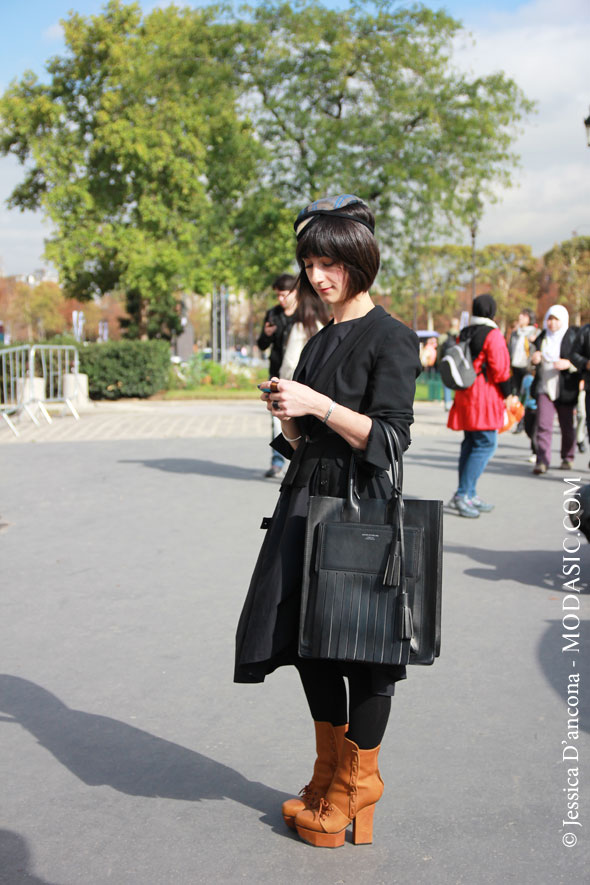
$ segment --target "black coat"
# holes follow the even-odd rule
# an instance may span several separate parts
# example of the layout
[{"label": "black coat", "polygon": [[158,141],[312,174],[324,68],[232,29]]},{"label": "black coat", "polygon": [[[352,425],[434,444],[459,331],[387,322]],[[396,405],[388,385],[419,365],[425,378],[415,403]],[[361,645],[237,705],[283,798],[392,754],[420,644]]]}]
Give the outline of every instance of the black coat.
[{"label": "black coat", "polygon": [[[306,514],[309,493],[344,497],[352,449],[342,438],[317,419],[307,416],[297,421],[304,438],[295,452],[281,435],[272,443],[276,449],[292,459],[281,487],[280,498],[267,531],[251,580],[237,630],[235,682],[260,682],[279,665],[296,663],[297,635],[299,616]],[[338,404],[390,423],[397,431],[404,449],[409,446],[416,378],[421,371],[417,336],[408,328],[390,316],[379,306],[354,324],[321,369],[313,374],[311,387],[335,400]],[[357,459],[357,483],[362,497],[389,497],[391,485],[385,471],[388,465],[384,431],[374,422],[366,450],[354,453]],[[330,335],[330,325],[311,338],[303,351],[293,379],[305,384],[308,371]],[[395,682],[405,677],[405,666],[371,667],[374,692],[392,695]]]},{"label": "black coat", "polygon": [[[313,381],[313,388],[329,397],[339,404],[366,415],[383,419],[397,431],[403,450],[410,444],[410,427],[413,421],[413,406],[416,378],[422,369],[419,359],[419,341],[414,332],[377,306],[358,322],[354,329],[339,346]],[[307,416],[298,420],[299,431],[309,440],[293,451],[280,435],[272,445],[291,462],[282,486],[306,486],[315,472],[317,481],[311,488],[311,494],[344,495],[351,448],[341,437],[316,418]],[[374,424],[365,451],[356,453],[360,491],[370,478],[389,468],[385,436],[378,424]],[[307,369],[329,332],[330,323],[309,341],[302,352],[293,380],[306,383]]]},{"label": "black coat", "polygon": [[[268,310],[265,315],[261,332],[257,340],[257,345],[261,352],[271,347],[269,361],[269,373],[270,377],[276,376],[278,377],[288,336],[295,319],[294,314],[288,317],[284,312],[282,306],[276,305]],[[267,322],[277,327],[275,331],[271,336],[266,335],[264,331],[264,327]]]},{"label": "black coat", "polygon": [[[559,381],[559,388],[557,402],[564,405],[576,404],[578,398],[581,376],[578,371],[573,372],[568,369],[560,370]],[[572,357],[572,353],[573,347],[578,331],[577,327],[568,327],[561,342],[560,351],[560,358],[569,359],[575,366],[576,364]],[[531,353],[541,349],[542,343],[547,333],[544,329],[537,337],[531,346]],[[531,387],[531,395],[535,398],[537,390],[536,378]]]},{"label": "black coat", "polygon": [[590,381],[590,370],[586,367],[590,359],[590,324],[585,324],[579,328],[575,337],[569,357],[570,360],[582,374],[587,385]]}]

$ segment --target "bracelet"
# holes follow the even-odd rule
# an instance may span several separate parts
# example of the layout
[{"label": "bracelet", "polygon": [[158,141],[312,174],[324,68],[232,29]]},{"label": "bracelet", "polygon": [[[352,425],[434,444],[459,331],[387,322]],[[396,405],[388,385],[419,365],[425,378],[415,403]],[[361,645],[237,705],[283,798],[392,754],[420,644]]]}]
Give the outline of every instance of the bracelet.
[{"label": "bracelet", "polygon": [[283,436],[285,440],[291,443],[292,442],[299,441],[302,437],[302,435],[298,435],[300,436],[293,438],[287,438],[283,432]]},{"label": "bracelet", "polygon": [[322,423],[326,424],[332,413],[336,405],[336,401],[334,400],[333,399],[328,410],[324,418],[323,419]]}]

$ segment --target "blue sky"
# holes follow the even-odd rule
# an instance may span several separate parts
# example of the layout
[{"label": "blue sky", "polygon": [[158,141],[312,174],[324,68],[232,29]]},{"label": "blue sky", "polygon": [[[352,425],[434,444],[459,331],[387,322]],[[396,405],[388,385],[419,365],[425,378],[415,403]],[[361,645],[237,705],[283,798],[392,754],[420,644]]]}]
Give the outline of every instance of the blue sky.
[{"label": "blue sky", "polygon": [[[2,37],[2,52],[0,56],[0,86],[3,90],[14,77],[18,77],[29,68],[42,77],[45,59],[62,51],[63,43],[59,35],[58,22],[67,17],[72,9],[85,16],[99,14],[106,4],[100,0],[26,0],[25,4],[13,0],[0,0],[0,25]],[[517,7],[527,5],[513,0],[482,0],[475,2],[468,0],[454,0],[454,2],[424,2],[426,6],[433,8],[444,8],[453,16],[463,21],[467,25],[482,22],[501,11],[514,11]],[[340,0],[326,0],[327,7],[342,8],[349,4]],[[208,4],[179,0],[177,6],[199,6]],[[146,11],[157,5],[149,0],[145,0],[139,4]]]},{"label": "blue sky", "polygon": [[[523,160],[517,187],[499,195],[501,201],[486,208],[480,232],[480,242],[530,243],[537,255],[571,235],[573,230],[590,236],[590,148],[586,147],[583,122],[590,105],[590,55],[587,36],[590,31],[590,0],[477,0],[450,0],[440,3],[429,0],[424,5],[445,9],[463,23],[475,42],[462,38],[455,47],[454,63],[476,75],[504,69],[538,105],[538,112],[528,120],[516,146]],[[4,90],[12,79],[30,68],[43,79],[45,60],[64,51],[58,20],[68,17],[71,8],[83,15],[99,14],[105,4],[99,0],[0,0],[0,30],[3,48],[0,57],[0,90]],[[48,233],[39,214],[6,210],[5,200],[22,176],[14,158],[0,158],[0,273],[25,273],[42,266],[43,237]],[[144,0],[140,4],[145,13],[162,3]],[[336,8],[348,5],[346,0],[323,0]],[[178,0],[178,6],[196,6],[205,4]]]}]

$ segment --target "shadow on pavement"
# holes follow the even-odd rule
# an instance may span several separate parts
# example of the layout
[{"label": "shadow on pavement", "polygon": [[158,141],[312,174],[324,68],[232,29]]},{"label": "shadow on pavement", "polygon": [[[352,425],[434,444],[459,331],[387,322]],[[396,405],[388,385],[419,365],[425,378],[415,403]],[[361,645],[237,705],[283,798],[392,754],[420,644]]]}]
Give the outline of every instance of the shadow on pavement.
[{"label": "shadow on pavement", "polygon": [[250,781],[235,770],[201,754],[114,719],[69,708],[55,696],[35,683],[10,675],[0,675],[0,711],[9,715],[0,716],[0,723],[18,723],[79,779],[90,786],[106,785],[129,795],[192,801],[230,799],[263,813],[265,822],[285,835],[280,805],[288,795],[260,783]]},{"label": "shadow on pavement", "polygon": [[[456,553],[480,563],[486,568],[466,568],[463,573],[472,577],[496,582],[513,581],[547,590],[569,592],[563,589],[563,583],[566,579],[560,573],[562,563],[560,550],[550,551],[546,550],[502,551],[459,545],[445,544],[444,549],[445,553]],[[588,594],[589,589],[585,582],[580,592]]]},{"label": "shadow on pavement", "polygon": [[6,883],[6,885],[12,885],[17,882],[23,885],[52,885],[52,883],[40,878],[29,872],[29,867],[31,860],[27,842],[21,835],[9,830],[0,829],[0,860],[2,865],[0,869],[0,883]]},{"label": "shadow on pavement", "polygon": [[122,459],[118,463],[124,464],[140,464],[146,467],[172,473],[185,474],[197,474],[214,477],[249,481],[256,480],[263,480],[263,469],[244,468],[237,465],[226,464],[205,460],[185,458],[164,458],[160,459],[142,460]]},{"label": "shadow on pavement", "polygon": [[[567,733],[567,722],[576,718],[567,712],[568,700],[568,674],[575,674],[579,675],[579,684],[573,683],[572,688],[576,692],[570,696],[570,707],[572,713],[579,712],[578,726],[582,730],[590,733],[590,706],[580,700],[587,695],[584,686],[590,677],[588,648],[578,645],[579,653],[563,650],[572,641],[563,638],[564,633],[568,633],[561,620],[547,622],[548,626],[538,642],[537,655],[543,674],[547,681],[563,701],[564,738]],[[579,629],[574,632],[581,634],[579,638],[587,636],[587,623],[581,619]],[[575,667],[571,662],[576,659]]]}]

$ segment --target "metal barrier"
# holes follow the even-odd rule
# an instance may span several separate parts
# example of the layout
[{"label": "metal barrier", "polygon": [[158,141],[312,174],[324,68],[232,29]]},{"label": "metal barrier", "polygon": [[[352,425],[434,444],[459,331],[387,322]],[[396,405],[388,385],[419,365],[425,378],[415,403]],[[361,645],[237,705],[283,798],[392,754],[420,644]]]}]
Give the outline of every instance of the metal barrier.
[{"label": "metal barrier", "polygon": [[70,411],[76,420],[79,420],[79,415],[72,401],[78,393],[79,360],[77,349],[70,345],[24,345],[0,349],[0,416],[17,437],[18,431],[12,419],[23,411],[38,425],[37,412],[41,413],[48,423],[52,423],[52,419],[47,410],[46,404],[63,403]]},{"label": "metal barrier", "polygon": [[34,401],[33,390],[30,381],[31,371],[30,348],[26,345],[0,349],[0,415],[15,435],[19,434],[10,416],[17,416],[23,409],[27,412],[35,424],[39,424],[32,407]]},{"label": "metal barrier", "polygon": [[37,400],[36,404],[50,424],[51,419],[44,404],[63,403],[68,409],[77,421],[80,417],[72,401],[77,398],[78,390],[79,358],[77,347],[70,345],[34,345],[31,349],[31,366],[44,382],[44,395],[42,399]]}]

